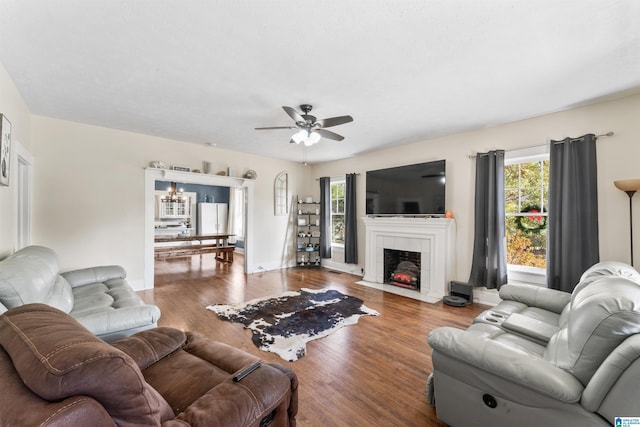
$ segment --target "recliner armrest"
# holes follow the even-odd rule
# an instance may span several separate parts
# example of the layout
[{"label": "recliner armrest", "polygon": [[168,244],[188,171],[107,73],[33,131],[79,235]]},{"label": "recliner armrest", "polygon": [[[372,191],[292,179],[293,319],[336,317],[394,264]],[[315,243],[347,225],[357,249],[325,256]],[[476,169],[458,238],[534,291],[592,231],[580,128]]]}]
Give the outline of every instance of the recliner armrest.
[{"label": "recliner armrest", "polygon": [[281,413],[275,414],[276,409],[291,398],[292,391],[290,378],[279,370],[263,362],[262,366],[239,382],[234,382],[230,379],[219,384],[200,397],[176,417],[192,426],[223,427],[234,425],[251,426],[261,425],[261,420],[271,416],[288,417],[287,409],[283,408]]},{"label": "recliner armrest", "polygon": [[126,272],[123,267],[116,265],[111,265],[107,266],[99,266],[86,268],[65,272],[60,274],[74,287],[95,283],[104,282],[111,279],[122,279],[126,278]]},{"label": "recliner armrest", "polygon": [[501,287],[499,291],[499,295],[501,299],[519,302],[531,307],[536,307],[554,312],[560,314],[564,308],[571,300],[571,294],[566,292],[556,290],[533,285],[523,284],[506,284]]},{"label": "recliner armrest", "polygon": [[504,345],[483,336],[451,327],[441,327],[434,330],[429,334],[428,343],[433,349],[448,356],[462,361],[469,365],[498,376],[514,383],[567,403],[574,403],[580,400],[583,389],[582,383],[572,375],[540,358],[528,355],[519,350]]}]

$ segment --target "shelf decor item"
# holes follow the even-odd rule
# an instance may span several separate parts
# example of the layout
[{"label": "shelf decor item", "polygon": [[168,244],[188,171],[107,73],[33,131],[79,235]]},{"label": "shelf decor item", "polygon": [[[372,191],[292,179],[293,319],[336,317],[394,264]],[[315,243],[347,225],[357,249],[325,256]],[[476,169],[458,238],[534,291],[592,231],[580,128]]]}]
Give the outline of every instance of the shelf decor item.
[{"label": "shelf decor item", "polygon": [[5,186],[9,186],[10,161],[11,139],[11,124],[4,114],[0,114],[0,184]]}]

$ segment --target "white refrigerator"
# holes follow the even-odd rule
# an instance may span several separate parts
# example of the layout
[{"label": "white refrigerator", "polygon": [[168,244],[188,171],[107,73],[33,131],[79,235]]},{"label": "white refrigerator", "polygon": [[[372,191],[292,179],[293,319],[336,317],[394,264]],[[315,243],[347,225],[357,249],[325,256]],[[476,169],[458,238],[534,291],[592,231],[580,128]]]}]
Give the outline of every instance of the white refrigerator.
[{"label": "white refrigerator", "polygon": [[198,203],[197,233],[200,235],[207,234],[227,234],[228,231],[227,226],[227,216],[228,206],[224,203]]}]

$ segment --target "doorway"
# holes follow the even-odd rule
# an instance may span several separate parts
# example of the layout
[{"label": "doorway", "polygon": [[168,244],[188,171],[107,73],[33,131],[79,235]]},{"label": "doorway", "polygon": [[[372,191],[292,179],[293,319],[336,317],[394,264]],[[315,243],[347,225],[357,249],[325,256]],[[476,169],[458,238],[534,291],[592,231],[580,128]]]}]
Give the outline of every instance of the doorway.
[{"label": "doorway", "polygon": [[14,145],[17,156],[17,179],[16,204],[17,208],[16,219],[16,237],[14,250],[16,251],[30,245],[31,241],[32,207],[32,176],[33,160],[31,155],[20,142],[15,142]]},{"label": "doorway", "polygon": [[217,187],[237,188],[242,190],[243,197],[244,215],[242,222],[244,233],[244,273],[251,273],[256,271],[253,262],[254,249],[251,243],[251,234],[253,230],[253,214],[252,210],[254,193],[254,182],[248,179],[232,177],[175,171],[163,169],[147,168],[145,174],[145,289],[150,289],[154,287],[154,273],[155,261],[154,257],[155,217],[155,205],[156,181],[166,181]]}]

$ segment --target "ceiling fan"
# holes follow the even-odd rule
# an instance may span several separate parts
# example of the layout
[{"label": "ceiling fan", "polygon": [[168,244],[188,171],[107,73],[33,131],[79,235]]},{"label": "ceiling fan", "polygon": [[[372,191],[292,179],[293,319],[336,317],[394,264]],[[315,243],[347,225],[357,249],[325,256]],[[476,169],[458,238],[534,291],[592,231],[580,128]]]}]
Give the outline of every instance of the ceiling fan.
[{"label": "ceiling fan", "polygon": [[302,113],[297,112],[293,107],[283,106],[284,111],[294,120],[295,126],[257,127],[254,129],[259,130],[286,129],[299,129],[301,130],[293,135],[290,142],[298,144],[303,143],[307,146],[313,145],[319,141],[321,137],[338,141],[343,141],[344,137],[334,132],[324,129],[326,128],[348,123],[353,121],[352,117],[348,115],[329,118],[319,120],[314,116],[309,114],[313,107],[308,104],[299,105]]}]

